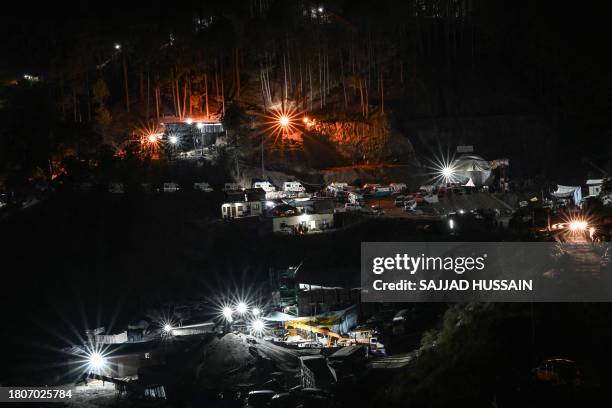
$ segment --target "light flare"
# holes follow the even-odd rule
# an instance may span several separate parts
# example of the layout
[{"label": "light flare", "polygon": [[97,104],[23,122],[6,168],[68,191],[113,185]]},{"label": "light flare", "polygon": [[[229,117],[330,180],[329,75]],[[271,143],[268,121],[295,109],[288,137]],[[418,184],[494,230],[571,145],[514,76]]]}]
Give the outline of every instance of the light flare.
[{"label": "light flare", "polygon": [[429,182],[436,184],[450,184],[457,183],[459,179],[455,166],[455,158],[447,154],[446,156],[442,155],[433,158],[429,160],[430,164],[427,166],[429,170],[428,174],[431,176]]},{"label": "light flare", "polygon": [[263,123],[266,128],[266,130],[274,139],[274,143],[276,143],[280,140],[294,138],[300,134],[300,127],[299,126],[302,122],[305,123],[300,114],[294,106],[285,106],[272,110],[268,115],[262,115],[265,120]]}]

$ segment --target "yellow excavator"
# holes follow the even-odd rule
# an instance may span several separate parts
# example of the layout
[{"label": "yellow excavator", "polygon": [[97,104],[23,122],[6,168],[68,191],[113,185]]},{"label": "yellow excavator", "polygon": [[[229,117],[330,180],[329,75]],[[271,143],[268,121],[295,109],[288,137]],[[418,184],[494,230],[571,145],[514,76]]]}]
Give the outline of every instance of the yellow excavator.
[{"label": "yellow excavator", "polygon": [[338,346],[342,347],[356,345],[364,345],[368,346],[371,352],[375,354],[384,353],[384,345],[378,342],[377,337],[374,337],[374,331],[369,329],[367,330],[359,330],[355,336],[345,337],[338,333],[332,331],[326,327],[313,326],[297,320],[289,320],[284,322],[284,327],[289,333],[294,334],[299,330],[311,333],[315,333],[326,337],[327,341],[327,347],[333,347]]}]

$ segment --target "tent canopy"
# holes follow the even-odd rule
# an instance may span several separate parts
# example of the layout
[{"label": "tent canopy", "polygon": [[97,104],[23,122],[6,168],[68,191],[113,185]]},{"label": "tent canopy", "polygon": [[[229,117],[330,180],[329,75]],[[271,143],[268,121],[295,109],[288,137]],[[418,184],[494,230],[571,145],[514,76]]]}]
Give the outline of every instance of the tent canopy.
[{"label": "tent canopy", "polygon": [[569,198],[573,199],[574,203],[579,204],[582,199],[581,186],[570,186],[558,185],[557,190],[551,193],[553,197],[560,198]]}]

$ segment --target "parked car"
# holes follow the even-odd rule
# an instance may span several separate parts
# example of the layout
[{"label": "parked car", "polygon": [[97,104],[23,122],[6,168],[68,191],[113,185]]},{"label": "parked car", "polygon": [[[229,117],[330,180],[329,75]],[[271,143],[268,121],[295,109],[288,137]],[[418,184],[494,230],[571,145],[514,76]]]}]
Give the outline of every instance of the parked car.
[{"label": "parked car", "polygon": [[210,183],[204,182],[196,182],[193,187],[195,191],[209,192],[213,192],[214,191],[209,184]]},{"label": "parked car", "polygon": [[407,187],[405,183],[390,183],[389,186],[393,192],[393,193],[397,194],[403,192],[407,190]]},{"label": "parked car", "polygon": [[283,183],[283,191],[294,192],[303,192],[305,191],[305,187],[298,181],[289,181]]},{"label": "parked car", "polygon": [[242,190],[242,186],[238,183],[224,183],[224,186],[222,190],[224,192],[231,191]]},{"label": "parked car", "polygon": [[402,195],[398,195],[395,200],[393,204],[397,207],[403,207],[406,200],[406,196]]},{"label": "parked car", "polygon": [[299,403],[299,399],[297,393],[288,393],[279,393],[273,396],[271,400],[270,407],[274,408],[296,407]]},{"label": "parked car", "polygon": [[315,341],[310,341],[312,342],[304,342],[298,343],[298,348],[322,348],[322,345],[319,343]]},{"label": "parked car", "polygon": [[249,392],[246,401],[246,407],[251,408],[269,407],[272,399],[276,393],[275,391],[271,390],[255,390]]},{"label": "parked car", "polygon": [[112,194],[123,194],[124,192],[124,187],[123,183],[122,183],[112,182],[114,183],[110,183],[108,187],[108,192]]},{"label": "parked car", "polygon": [[356,211],[360,211],[362,207],[358,204],[349,202],[347,204],[346,202],[344,207],[346,211],[352,211],[350,212]]},{"label": "parked car", "polygon": [[414,200],[409,200],[404,202],[404,210],[408,212],[411,212],[416,210],[417,206],[417,202]]},{"label": "parked car", "polygon": [[374,215],[381,216],[385,214],[385,212],[383,208],[379,206],[373,206],[371,207],[374,214]]},{"label": "parked car", "polygon": [[162,191],[165,193],[172,193],[176,192],[180,190],[180,188],[178,184],[173,182],[165,182],[164,184],[163,182]]}]

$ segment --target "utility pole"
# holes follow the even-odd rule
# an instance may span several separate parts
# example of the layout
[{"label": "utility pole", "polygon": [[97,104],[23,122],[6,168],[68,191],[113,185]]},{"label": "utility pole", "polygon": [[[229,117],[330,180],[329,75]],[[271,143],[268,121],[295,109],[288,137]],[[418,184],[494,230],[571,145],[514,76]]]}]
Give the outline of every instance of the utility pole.
[{"label": "utility pole", "polygon": [[265,177],[264,157],[264,148],[265,132],[262,132],[261,135],[261,165],[262,179],[266,178]]}]

